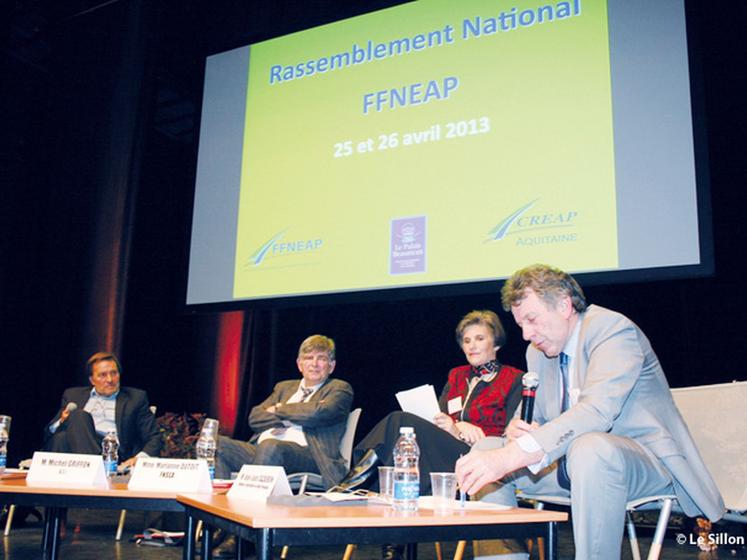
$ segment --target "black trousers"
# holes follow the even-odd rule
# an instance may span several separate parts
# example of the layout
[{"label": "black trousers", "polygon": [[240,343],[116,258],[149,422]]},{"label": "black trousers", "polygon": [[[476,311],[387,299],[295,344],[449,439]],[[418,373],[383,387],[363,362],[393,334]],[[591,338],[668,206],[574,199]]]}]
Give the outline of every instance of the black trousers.
[{"label": "black trousers", "polygon": [[354,449],[353,458],[353,464],[357,463],[367,450],[373,449],[384,465],[393,465],[393,450],[399,435],[399,428],[403,426],[413,427],[420,450],[419,468],[420,472],[420,495],[427,495],[431,493],[430,472],[454,472],[456,462],[460,456],[469,452],[470,446],[428,421],[409,413],[398,411],[390,414],[380,421],[363,439]]},{"label": "black trousers", "polygon": [[216,478],[223,479],[228,479],[232,473],[240,470],[243,465],[260,465],[283,466],[288,474],[299,472],[310,472],[319,474],[319,470],[308,446],[304,447],[292,442],[288,442],[272,439],[265,440],[259,445],[230,438],[219,435],[216,453]]},{"label": "black trousers", "polygon": [[101,443],[103,438],[96,431],[92,416],[88,412],[79,409],[71,412],[67,420],[59,426],[55,433],[44,443],[44,451],[66,453],[91,454],[102,454]]}]

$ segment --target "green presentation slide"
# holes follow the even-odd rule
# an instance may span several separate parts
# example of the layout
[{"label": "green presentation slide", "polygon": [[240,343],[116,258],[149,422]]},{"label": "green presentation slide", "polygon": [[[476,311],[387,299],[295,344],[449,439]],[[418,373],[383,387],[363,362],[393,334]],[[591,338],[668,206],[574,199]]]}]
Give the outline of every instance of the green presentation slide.
[{"label": "green presentation slide", "polygon": [[605,270],[618,266],[612,111],[606,1],[574,0],[569,2],[461,0],[422,0],[250,46],[233,297],[246,298],[439,284],[503,277],[532,262],[562,262],[567,270]]}]

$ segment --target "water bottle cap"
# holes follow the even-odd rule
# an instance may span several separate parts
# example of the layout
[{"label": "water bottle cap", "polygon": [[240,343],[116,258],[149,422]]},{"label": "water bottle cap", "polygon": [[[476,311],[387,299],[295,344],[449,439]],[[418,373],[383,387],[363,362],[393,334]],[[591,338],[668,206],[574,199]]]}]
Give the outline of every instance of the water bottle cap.
[{"label": "water bottle cap", "polygon": [[412,427],[402,426],[404,427],[400,427],[400,434],[403,435],[409,435],[414,434],[414,428]]}]

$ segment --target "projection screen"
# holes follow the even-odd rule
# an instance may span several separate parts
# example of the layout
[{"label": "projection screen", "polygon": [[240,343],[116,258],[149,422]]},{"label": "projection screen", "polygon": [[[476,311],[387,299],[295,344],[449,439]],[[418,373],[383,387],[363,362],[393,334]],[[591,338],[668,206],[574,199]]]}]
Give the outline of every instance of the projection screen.
[{"label": "projection screen", "polygon": [[206,63],[186,304],[307,301],[306,296],[417,294],[478,290],[528,264],[544,261],[578,274],[602,274],[611,280],[707,273],[711,267],[707,196],[703,164],[696,156],[685,12],[682,0],[543,1],[420,0],[210,56]]}]

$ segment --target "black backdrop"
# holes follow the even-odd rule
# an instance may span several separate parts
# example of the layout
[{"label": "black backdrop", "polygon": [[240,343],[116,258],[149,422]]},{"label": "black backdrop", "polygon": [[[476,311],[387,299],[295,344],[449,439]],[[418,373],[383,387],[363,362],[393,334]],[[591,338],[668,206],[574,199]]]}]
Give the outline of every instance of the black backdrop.
[{"label": "black backdrop", "polygon": [[[0,258],[0,413],[13,415],[10,464],[31,454],[65,387],[86,382],[81,366],[89,353],[104,347],[116,349],[123,359],[126,384],[146,388],[161,411],[210,411],[210,389],[215,350],[216,313],[191,313],[183,308],[196,148],[195,112],[199,106],[204,55],[395,2],[299,1],[229,2],[174,1],[60,2],[38,0],[4,3],[0,68]],[[697,38],[703,87],[713,215],[716,274],[709,278],[586,287],[588,299],[621,311],[637,321],[652,341],[673,387],[747,378],[740,351],[746,346],[747,301],[741,268],[747,236],[744,225],[746,188],[745,41],[741,25],[747,15],[745,2],[688,2],[688,23]],[[252,387],[240,410],[262,399],[276,379],[295,375],[294,355],[301,339],[314,331],[328,334],[338,341],[338,375],[355,385],[357,406],[363,406],[362,431],[395,406],[394,391],[429,382],[439,389],[449,368],[464,361],[452,335],[460,316],[473,308],[499,308],[497,294],[252,311],[248,321],[252,328]],[[523,368],[524,343],[510,317],[500,312],[509,334],[502,360]]]}]

